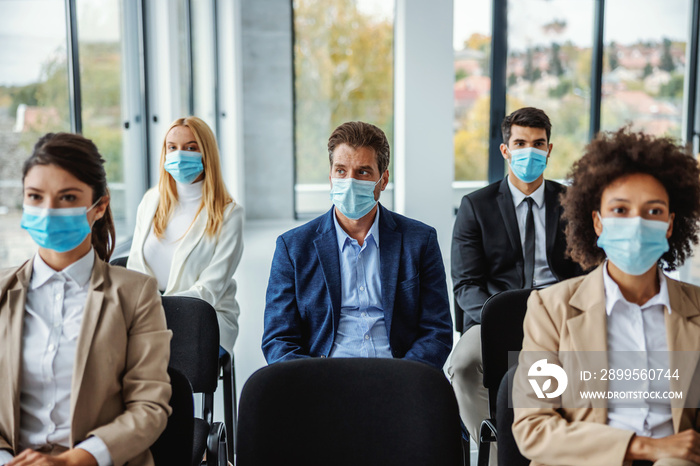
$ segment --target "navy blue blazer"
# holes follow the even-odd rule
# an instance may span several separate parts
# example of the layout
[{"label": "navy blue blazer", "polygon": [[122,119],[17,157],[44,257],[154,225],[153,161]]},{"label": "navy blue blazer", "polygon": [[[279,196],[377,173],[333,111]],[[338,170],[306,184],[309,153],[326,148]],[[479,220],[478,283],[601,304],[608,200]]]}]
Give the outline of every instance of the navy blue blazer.
[{"label": "navy blue blazer", "polygon": [[[341,304],[341,283],[339,253],[333,217],[334,208],[327,213],[278,237],[267,289],[262,349],[268,363],[307,357],[327,357],[331,351],[340,316]],[[387,331],[393,356],[420,361],[441,369],[451,350],[453,337],[444,266],[434,228],[392,212],[379,205],[380,270],[382,286],[382,300]]]}]

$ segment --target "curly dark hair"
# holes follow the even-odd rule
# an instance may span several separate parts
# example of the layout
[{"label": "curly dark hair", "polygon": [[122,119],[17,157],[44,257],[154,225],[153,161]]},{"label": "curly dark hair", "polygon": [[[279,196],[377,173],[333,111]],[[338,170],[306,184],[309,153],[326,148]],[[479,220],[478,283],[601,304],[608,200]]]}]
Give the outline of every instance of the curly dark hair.
[{"label": "curly dark hair", "polygon": [[601,263],[606,256],[603,250],[596,245],[597,239],[592,220],[592,213],[599,210],[603,191],[618,178],[637,173],[652,175],[664,186],[669,197],[669,211],[675,214],[672,234],[669,240],[669,250],[660,258],[666,271],[670,271],[681,265],[692,253],[693,246],[697,244],[700,218],[700,169],[696,160],[687,150],[675,143],[673,139],[665,137],[656,137],[633,131],[628,126],[617,131],[601,134],[586,146],[583,156],[574,164],[569,174],[570,186],[562,196],[563,218],[566,222],[567,253],[586,270]]}]

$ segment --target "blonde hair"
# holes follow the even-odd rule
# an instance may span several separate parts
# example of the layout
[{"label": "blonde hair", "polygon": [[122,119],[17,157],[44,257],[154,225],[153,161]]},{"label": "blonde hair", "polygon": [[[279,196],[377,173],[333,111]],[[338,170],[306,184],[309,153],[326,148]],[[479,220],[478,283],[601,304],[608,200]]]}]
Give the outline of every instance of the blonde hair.
[{"label": "blonde hair", "polygon": [[223,222],[224,211],[229,203],[235,202],[225,187],[221,171],[219,153],[215,137],[208,125],[198,117],[189,116],[175,120],[167,130],[160,156],[160,171],[158,187],[160,199],[153,221],[154,234],[158,238],[162,238],[173,210],[178,201],[176,182],[173,178],[164,168],[165,159],[167,154],[166,140],[169,133],[174,127],[181,126],[187,127],[192,131],[202,156],[202,161],[204,168],[204,180],[202,192],[202,200],[194,218],[205,208],[208,215],[205,233],[211,237],[218,235]]}]

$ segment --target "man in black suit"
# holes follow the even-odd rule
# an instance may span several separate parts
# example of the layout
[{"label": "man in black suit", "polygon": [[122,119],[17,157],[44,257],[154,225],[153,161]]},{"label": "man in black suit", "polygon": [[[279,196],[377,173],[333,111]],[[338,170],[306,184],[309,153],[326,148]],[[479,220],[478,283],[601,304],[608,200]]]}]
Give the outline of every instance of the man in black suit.
[{"label": "man in black suit", "polygon": [[[508,289],[540,288],[581,273],[580,267],[565,257],[566,246],[559,195],[565,189],[561,184],[544,179],[543,174],[553,146],[550,142],[551,128],[550,120],[542,110],[528,107],[517,110],[505,118],[502,124],[503,144],[499,147],[504,158],[508,163],[508,177],[463,197],[454,226],[451,261],[453,287],[456,303],[463,311],[463,334],[453,351],[448,369],[457,398],[462,419],[472,438],[478,438],[480,421],[488,416],[488,395],[482,381],[480,324],[482,305],[492,295]],[[496,455],[493,449],[491,455],[492,464],[496,464]]]}]

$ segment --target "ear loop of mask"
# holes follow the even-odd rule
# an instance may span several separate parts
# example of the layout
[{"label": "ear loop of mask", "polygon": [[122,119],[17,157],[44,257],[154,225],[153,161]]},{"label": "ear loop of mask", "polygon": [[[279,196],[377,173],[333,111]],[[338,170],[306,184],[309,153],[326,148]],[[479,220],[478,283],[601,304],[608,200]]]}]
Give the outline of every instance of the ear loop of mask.
[{"label": "ear loop of mask", "polygon": [[[101,202],[103,196],[101,196],[86,210],[86,214]],[[94,225],[97,221],[97,218],[95,221],[94,220],[90,226],[91,231]]]}]

